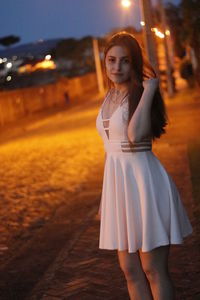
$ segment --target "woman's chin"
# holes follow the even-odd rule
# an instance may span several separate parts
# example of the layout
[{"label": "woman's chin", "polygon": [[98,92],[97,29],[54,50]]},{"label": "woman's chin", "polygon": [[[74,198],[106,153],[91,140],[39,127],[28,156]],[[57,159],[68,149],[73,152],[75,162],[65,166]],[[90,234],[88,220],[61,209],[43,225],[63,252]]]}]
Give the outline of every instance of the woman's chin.
[{"label": "woman's chin", "polygon": [[119,78],[120,79],[114,78],[109,79],[115,84],[124,84],[126,81]]}]

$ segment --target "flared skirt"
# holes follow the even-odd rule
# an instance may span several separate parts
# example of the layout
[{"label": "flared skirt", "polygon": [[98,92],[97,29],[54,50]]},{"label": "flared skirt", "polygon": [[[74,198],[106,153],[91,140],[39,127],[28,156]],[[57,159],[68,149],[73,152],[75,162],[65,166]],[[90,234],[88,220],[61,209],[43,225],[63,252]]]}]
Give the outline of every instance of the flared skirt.
[{"label": "flared skirt", "polygon": [[163,245],[174,244],[183,244],[183,238],[192,233],[193,230],[179,194],[178,190],[172,179],[152,151],[146,151],[134,153],[108,153],[104,170],[103,182],[101,199],[99,249],[109,249],[128,250],[128,252],[135,252],[139,249],[146,252]]}]

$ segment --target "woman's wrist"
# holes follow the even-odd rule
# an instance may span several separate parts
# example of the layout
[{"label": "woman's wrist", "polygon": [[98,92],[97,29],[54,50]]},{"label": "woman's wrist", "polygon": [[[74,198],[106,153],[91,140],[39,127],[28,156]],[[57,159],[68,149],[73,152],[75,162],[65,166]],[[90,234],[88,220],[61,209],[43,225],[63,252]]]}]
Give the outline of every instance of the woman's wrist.
[{"label": "woman's wrist", "polygon": [[143,81],[142,86],[143,84],[144,89],[149,88],[154,89],[158,88],[159,84],[159,82],[158,78],[150,78],[148,79]]}]

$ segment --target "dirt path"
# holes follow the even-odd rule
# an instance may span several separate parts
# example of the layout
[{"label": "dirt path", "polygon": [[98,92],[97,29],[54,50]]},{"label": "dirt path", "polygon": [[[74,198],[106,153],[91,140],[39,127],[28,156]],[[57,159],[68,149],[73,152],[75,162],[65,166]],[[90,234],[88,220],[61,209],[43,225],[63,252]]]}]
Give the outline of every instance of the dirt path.
[{"label": "dirt path", "polygon": [[[98,251],[98,237],[99,223],[94,217],[99,201],[103,172],[103,161],[104,151],[102,143],[96,131],[95,124],[96,117],[101,100],[95,100],[84,105],[84,109],[79,107],[38,120],[25,126],[19,137],[13,137],[4,144],[1,139],[0,154],[0,188],[2,207],[0,214],[1,225],[0,230],[0,259],[1,263],[0,272],[0,299],[26,299],[28,294],[30,299],[93,299],[128,299],[125,282],[116,261],[116,252]],[[200,110],[199,92],[193,93],[189,100],[190,91],[179,94],[179,99],[167,101],[167,106],[171,123],[168,128],[167,134],[154,144],[153,150],[173,178],[178,187],[183,198],[184,203],[194,227],[192,190],[188,165],[188,143],[195,140],[200,131],[200,124],[199,120]],[[180,247],[174,247],[171,253],[170,260],[171,271],[175,282],[180,300],[194,300],[198,291],[198,283],[197,278],[199,268],[197,263],[198,255],[194,235],[186,241],[184,249]],[[110,276],[112,272],[112,285],[110,285]]]}]

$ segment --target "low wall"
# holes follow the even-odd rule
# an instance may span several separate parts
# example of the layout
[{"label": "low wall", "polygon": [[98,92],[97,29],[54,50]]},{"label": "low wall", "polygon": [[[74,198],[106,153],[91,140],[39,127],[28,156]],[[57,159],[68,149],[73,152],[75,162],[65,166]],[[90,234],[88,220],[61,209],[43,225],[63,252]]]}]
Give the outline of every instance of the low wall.
[{"label": "low wall", "polygon": [[96,73],[91,73],[80,77],[76,77],[71,79],[62,78],[55,83],[40,86],[24,88],[15,90],[5,91],[0,92],[0,126],[3,126],[7,123],[12,122],[25,116],[32,113],[53,107],[64,106],[67,104],[67,99],[74,102],[79,101],[82,94],[90,91],[91,90],[97,89],[97,84]]}]

